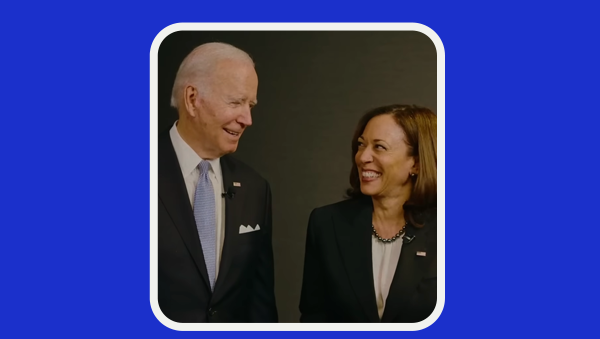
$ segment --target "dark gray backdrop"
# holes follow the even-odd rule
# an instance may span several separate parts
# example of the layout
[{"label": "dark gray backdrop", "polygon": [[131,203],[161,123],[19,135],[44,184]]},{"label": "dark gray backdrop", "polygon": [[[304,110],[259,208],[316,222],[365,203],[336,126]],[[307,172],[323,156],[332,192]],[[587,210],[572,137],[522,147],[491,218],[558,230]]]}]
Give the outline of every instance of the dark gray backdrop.
[{"label": "dark gray backdrop", "polygon": [[273,196],[273,238],[277,305],[281,322],[297,322],[299,317],[298,307],[302,277],[304,246],[308,216],[313,208],[342,200],[347,187],[351,161],[351,138],[356,124],[363,113],[374,107],[395,103],[424,105],[437,113],[436,88],[436,50],[430,39],[421,32],[177,32],[168,36],[159,47],[158,72],[159,133],[170,128],[177,118],[177,112],[169,106],[171,90],[179,64],[192,49],[205,42],[226,42],[244,50],[253,57],[259,78],[258,97],[259,104],[253,109],[253,125],[245,131],[235,156],[251,166],[270,182]]}]

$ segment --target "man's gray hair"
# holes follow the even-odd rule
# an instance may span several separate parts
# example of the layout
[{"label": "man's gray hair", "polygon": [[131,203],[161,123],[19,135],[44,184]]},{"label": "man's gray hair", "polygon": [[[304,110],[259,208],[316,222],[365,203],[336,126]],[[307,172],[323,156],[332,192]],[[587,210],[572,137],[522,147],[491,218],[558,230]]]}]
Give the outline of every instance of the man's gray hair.
[{"label": "man's gray hair", "polygon": [[251,62],[254,65],[252,58],[245,52],[231,45],[224,43],[213,42],[200,45],[197,47],[185,58],[180,66],[176,76],[172,91],[171,100],[171,106],[178,109],[178,99],[181,98],[182,92],[186,86],[191,85],[197,88],[199,92],[206,93],[209,78],[217,63],[226,59]]}]

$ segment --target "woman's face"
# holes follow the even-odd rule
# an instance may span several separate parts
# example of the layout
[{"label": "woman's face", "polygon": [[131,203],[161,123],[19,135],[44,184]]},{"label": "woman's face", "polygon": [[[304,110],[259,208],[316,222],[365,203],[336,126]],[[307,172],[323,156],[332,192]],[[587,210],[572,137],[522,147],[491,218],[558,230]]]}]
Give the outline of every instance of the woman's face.
[{"label": "woman's face", "polygon": [[410,178],[410,172],[417,174],[414,157],[408,155],[409,148],[406,142],[404,131],[396,122],[392,115],[384,114],[372,118],[367,124],[363,133],[358,139],[359,146],[355,158],[360,180],[361,192],[366,195],[379,197],[396,196],[412,185]]}]

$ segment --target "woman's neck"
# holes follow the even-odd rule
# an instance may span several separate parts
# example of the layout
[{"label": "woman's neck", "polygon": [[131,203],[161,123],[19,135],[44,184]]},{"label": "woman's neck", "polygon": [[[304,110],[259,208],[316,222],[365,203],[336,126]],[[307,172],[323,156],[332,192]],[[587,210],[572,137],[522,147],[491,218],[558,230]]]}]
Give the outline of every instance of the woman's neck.
[{"label": "woman's neck", "polygon": [[373,203],[373,223],[379,233],[396,234],[406,223],[405,215],[403,207],[404,203],[408,200],[410,194],[401,194],[391,197],[372,197]]}]

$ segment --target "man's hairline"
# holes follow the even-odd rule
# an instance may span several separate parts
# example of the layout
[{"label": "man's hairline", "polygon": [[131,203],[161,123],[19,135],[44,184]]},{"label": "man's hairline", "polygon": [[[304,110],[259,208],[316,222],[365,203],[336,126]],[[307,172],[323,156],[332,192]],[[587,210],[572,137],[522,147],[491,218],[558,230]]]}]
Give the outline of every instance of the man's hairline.
[{"label": "man's hairline", "polygon": [[[188,79],[185,83],[181,85],[180,94],[179,100],[185,100],[185,90],[188,86],[192,86],[197,90],[199,94],[206,95],[210,95],[207,93],[212,91],[213,85],[211,85],[211,80],[218,69],[218,65],[224,62],[228,61],[232,61],[237,63],[241,65],[250,65],[256,74],[256,65],[253,59],[244,51],[241,52],[246,53],[246,57],[228,57],[222,58],[215,60],[207,75],[199,77],[200,81],[189,80],[191,78],[188,76],[184,76],[184,79]],[[178,104],[176,108],[179,115],[180,105]]]}]

